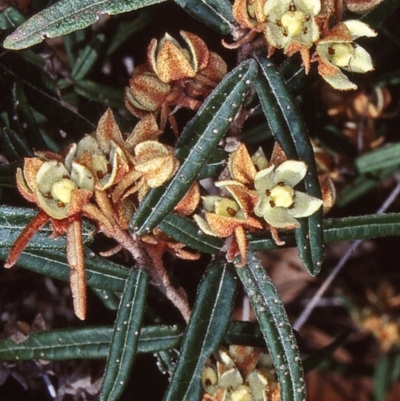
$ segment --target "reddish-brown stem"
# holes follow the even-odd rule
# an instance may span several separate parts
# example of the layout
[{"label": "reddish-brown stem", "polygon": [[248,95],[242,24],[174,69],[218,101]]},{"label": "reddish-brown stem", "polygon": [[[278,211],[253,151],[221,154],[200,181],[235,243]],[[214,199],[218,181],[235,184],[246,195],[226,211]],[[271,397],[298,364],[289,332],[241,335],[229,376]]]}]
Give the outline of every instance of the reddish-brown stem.
[{"label": "reddish-brown stem", "polygon": [[6,262],[4,266],[8,268],[12,267],[17,261],[20,255],[26,247],[29,242],[33,237],[37,233],[41,227],[43,227],[50,218],[44,211],[40,211],[28,225],[22,231],[13,245],[10,251]]},{"label": "reddish-brown stem", "polygon": [[74,310],[77,317],[83,321],[86,317],[86,283],[84,259],[84,253],[82,241],[82,227],[80,219],[75,219],[68,225],[67,234],[67,257],[71,270],[70,279],[70,283],[73,300]]},{"label": "reddish-brown stem", "polygon": [[187,324],[190,318],[191,309],[188,303],[185,291],[181,288],[177,289],[172,286],[169,276],[164,266],[162,259],[163,250],[160,250],[157,245],[143,244],[152,262],[152,268],[149,269],[153,283],[174,305],[178,308]]}]

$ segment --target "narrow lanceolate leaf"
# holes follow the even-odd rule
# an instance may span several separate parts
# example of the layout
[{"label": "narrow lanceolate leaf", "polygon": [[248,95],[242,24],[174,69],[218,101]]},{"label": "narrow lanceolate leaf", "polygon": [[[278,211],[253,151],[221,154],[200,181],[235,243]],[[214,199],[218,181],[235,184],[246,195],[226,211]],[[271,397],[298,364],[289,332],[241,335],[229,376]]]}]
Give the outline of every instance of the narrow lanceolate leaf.
[{"label": "narrow lanceolate leaf", "polygon": [[[7,253],[21,232],[34,217],[38,212],[38,210],[20,207],[0,206],[0,249],[4,249]],[[50,225],[45,225],[32,239],[29,243],[26,249],[28,250],[53,249],[65,249],[66,243],[64,235],[56,238],[50,238],[52,231]],[[83,240],[84,244],[88,244],[93,241],[94,227],[90,224],[86,222],[83,225]]]},{"label": "narrow lanceolate leaf", "polygon": [[[16,79],[22,83],[26,95],[30,102],[30,106],[48,118],[49,122],[56,122],[57,128],[65,131],[77,140],[81,139],[83,133],[90,133],[96,126],[71,106],[62,100],[56,90],[54,84],[44,72],[42,67],[39,67],[21,56],[19,52],[10,52],[0,59],[0,69],[5,76],[9,78]],[[29,70],[29,74],[25,73]]]},{"label": "narrow lanceolate leaf", "polygon": [[266,273],[260,260],[251,252],[248,256],[247,265],[242,268],[237,268],[237,272],[249,296],[252,305],[254,309],[273,361],[276,372],[281,388],[281,392],[282,400],[289,401],[303,401],[306,397],[302,365],[299,350],[292,329],[282,302],[273,283]]},{"label": "narrow lanceolate leaf", "polygon": [[114,310],[118,310],[119,305],[120,301],[120,294],[116,293],[117,292],[107,290],[99,289],[95,287],[91,287],[93,292],[97,295],[107,309]]},{"label": "narrow lanceolate leaf", "polygon": [[131,269],[127,280],[115,323],[108,357],[100,395],[101,401],[112,401],[118,399],[126,385],[137,351],[139,335],[145,308],[145,300],[149,278],[148,270],[142,269]]},{"label": "narrow lanceolate leaf", "polygon": [[124,109],[123,93],[122,89],[117,89],[111,86],[107,85],[100,84],[86,79],[78,80],[74,85],[74,89],[76,93],[88,99],[98,102],[102,103],[107,106],[120,109]]},{"label": "narrow lanceolate leaf", "polygon": [[1,142],[4,154],[10,162],[21,160],[25,157],[32,157],[33,153],[22,138],[17,133],[10,129],[5,126],[2,131]]},{"label": "narrow lanceolate leaf", "polygon": [[325,240],[327,243],[347,240],[368,239],[390,236],[400,236],[400,213],[389,213],[387,214],[380,214],[331,219],[326,219],[324,229]]},{"label": "narrow lanceolate leaf", "polygon": [[220,345],[229,326],[231,314],[234,305],[237,283],[237,279],[233,267],[220,261],[214,261],[209,266],[200,285],[191,318],[184,338],[176,368],[170,385],[163,401],[193,401],[200,400],[202,388],[200,379],[202,370],[207,359]]},{"label": "narrow lanceolate leaf", "polygon": [[101,34],[97,36],[84,48],[73,66],[71,73],[72,78],[77,81],[82,79],[89,73],[91,69],[94,65],[97,60],[102,47],[105,41],[105,36]]},{"label": "narrow lanceolate leaf", "polygon": [[154,228],[174,207],[186,193],[208,160],[210,155],[230,126],[231,122],[238,110],[244,96],[248,91],[257,71],[256,63],[252,60],[247,60],[229,73],[206,100],[194,118],[187,124],[180,137],[176,151],[177,156],[181,162],[181,166],[175,175],[166,185],[151,190],[141,203],[131,223],[131,228],[139,234],[143,234]]},{"label": "narrow lanceolate leaf", "polygon": [[[30,360],[35,359],[54,360],[77,359],[90,359],[107,358],[109,354],[110,346],[114,328],[110,326],[101,326],[99,327],[79,328],[56,330],[43,331],[30,334],[24,341],[15,342],[12,337],[0,340],[0,359],[7,360]],[[183,337],[183,329],[179,326],[148,326],[141,329],[139,337],[137,353],[152,353],[179,347]]]},{"label": "narrow lanceolate leaf", "polygon": [[195,18],[223,34],[229,34],[235,26],[235,22],[232,13],[232,6],[228,0],[173,0],[179,5],[188,13]]},{"label": "narrow lanceolate leaf", "polygon": [[[295,101],[286,84],[280,75],[275,65],[269,59],[259,56],[258,61],[260,66],[259,73],[255,85],[266,119],[274,136],[285,152],[288,159],[303,160],[308,167],[307,174],[304,180],[304,191],[313,197],[321,198],[321,193],[315,161],[314,153],[311,145],[306,127]],[[299,219],[301,227],[295,231],[300,258],[310,274],[315,275],[319,273],[324,256],[323,227],[322,209],[307,218]]]},{"label": "narrow lanceolate leaf", "polygon": [[[24,251],[21,255],[16,264],[19,266],[46,276],[65,281],[70,281],[70,268],[66,258],[65,250],[59,250],[43,249],[41,250],[34,250]],[[90,258],[86,257],[85,261],[86,277],[86,282],[88,286],[111,291],[122,292],[128,273],[127,269],[105,259],[97,257]],[[0,248],[0,259],[6,260],[8,253],[8,249]]]},{"label": "narrow lanceolate leaf", "polygon": [[158,227],[170,237],[179,242],[184,244],[190,248],[205,253],[215,254],[220,250],[223,245],[223,241],[221,239],[204,234],[194,222],[190,220],[170,212],[161,222]]},{"label": "narrow lanceolate leaf", "polygon": [[[368,239],[391,236],[400,236],[400,213],[388,213],[388,214],[357,216],[353,217],[325,219],[324,224],[324,239],[326,243],[336,242],[349,240]],[[262,238],[254,236],[249,241],[250,249],[254,251],[267,251],[280,248],[272,239]],[[286,241],[284,247],[289,246],[294,246],[294,236],[287,235],[280,238]]]},{"label": "narrow lanceolate leaf", "polygon": [[399,167],[396,165],[391,165],[393,166],[384,169],[370,173],[363,174],[358,176],[350,183],[342,188],[340,192],[336,201],[336,206],[343,207],[350,203],[355,201],[377,187],[389,177],[391,177],[398,171]]},{"label": "narrow lanceolate leaf", "polygon": [[10,123],[13,121],[19,125],[19,132],[23,132],[28,144],[32,148],[36,150],[43,150],[47,149],[47,145],[42,136],[26,95],[22,84],[20,81],[16,81],[14,85],[12,93],[13,99],[13,112],[15,113]]},{"label": "narrow lanceolate leaf", "polygon": [[18,161],[8,164],[0,164],[0,186],[15,187],[15,174],[16,170],[18,167],[22,168],[22,161]]},{"label": "narrow lanceolate leaf", "polygon": [[98,20],[101,15],[106,14],[112,15],[130,11],[154,4],[163,2],[165,0],[133,0],[129,1],[123,0],[61,0],[52,6],[35,15],[23,24],[12,34],[6,38],[3,45],[5,48],[17,50],[29,47],[40,42],[46,38],[52,38],[85,28]]},{"label": "narrow lanceolate leaf", "polygon": [[362,174],[384,169],[396,166],[400,166],[400,143],[395,144],[391,144],[387,146],[380,148],[365,154],[357,158],[355,162],[357,169]]},{"label": "narrow lanceolate leaf", "polygon": [[246,321],[232,321],[224,339],[224,342],[228,344],[245,345],[256,347],[265,347],[266,345],[259,324]]},{"label": "narrow lanceolate leaf", "polygon": [[22,24],[25,20],[25,18],[21,12],[15,8],[10,6],[7,6],[0,14],[0,30],[5,30],[14,28]]}]

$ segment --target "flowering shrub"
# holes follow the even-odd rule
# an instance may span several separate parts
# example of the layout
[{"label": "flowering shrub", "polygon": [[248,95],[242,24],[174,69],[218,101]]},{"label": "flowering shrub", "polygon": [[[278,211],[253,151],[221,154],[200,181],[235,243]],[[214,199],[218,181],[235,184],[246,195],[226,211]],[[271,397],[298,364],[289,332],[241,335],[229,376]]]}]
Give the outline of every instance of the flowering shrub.
[{"label": "flowering shrub", "polygon": [[[134,391],[148,391],[149,380],[140,380],[142,374],[158,384],[160,372],[169,375],[168,388],[162,388],[165,400],[300,401],[307,398],[302,355],[324,347],[312,337],[300,353],[293,327],[304,337],[301,321],[317,302],[312,301],[294,324],[292,318],[319,284],[315,277],[323,268],[328,276],[334,253],[325,246],[331,242],[400,235],[400,216],[372,214],[366,201],[368,216],[353,216],[344,205],[360,198],[385,178],[386,191],[399,164],[399,144],[383,147],[384,142],[395,141],[390,118],[397,118],[394,86],[398,81],[398,70],[377,71],[395,42],[396,31],[377,36],[381,22],[396,8],[378,0],[218,0],[164,2],[159,0],[129,1],[61,0],[37,13],[43,2],[6,2],[0,8],[0,28],[3,50],[0,60],[2,99],[0,118],[2,124],[0,178],[0,252],[6,268],[1,272],[6,283],[19,282],[18,267],[34,271],[30,277],[47,276],[40,291],[22,281],[17,293],[4,286],[0,300],[5,328],[0,344],[0,377],[14,377],[17,385],[42,379],[53,399],[104,400],[127,399],[126,385],[132,380]],[[372,296],[373,290],[365,290],[367,306],[346,310],[349,300],[331,303],[351,320],[349,331],[374,333],[383,356],[398,350],[398,322],[391,315],[398,305],[395,284],[387,296]],[[88,372],[89,359],[105,359],[105,370]],[[337,341],[330,337],[321,359],[326,362]],[[306,273],[295,285],[289,281],[294,271]],[[32,325],[20,321],[34,311],[38,314]],[[276,271],[284,278],[284,285],[275,286]],[[333,294],[350,294],[350,286]],[[384,41],[381,53],[372,49]],[[146,372],[156,357],[156,369]],[[67,288],[53,279],[69,281]],[[301,293],[312,280],[306,296]],[[295,247],[296,262],[290,249]]]}]

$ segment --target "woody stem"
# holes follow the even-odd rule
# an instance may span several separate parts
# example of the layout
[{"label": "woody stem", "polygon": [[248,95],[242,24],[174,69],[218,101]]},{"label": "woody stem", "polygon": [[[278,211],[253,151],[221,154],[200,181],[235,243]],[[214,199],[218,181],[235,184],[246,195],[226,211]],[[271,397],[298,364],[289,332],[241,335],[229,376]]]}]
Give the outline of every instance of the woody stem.
[{"label": "woody stem", "polygon": [[187,300],[187,296],[185,292],[182,288],[177,289],[172,285],[168,274],[164,266],[162,259],[163,250],[158,249],[157,246],[143,243],[144,246],[152,262],[152,267],[150,270],[151,277],[154,285],[178,308],[186,323],[188,323],[190,318],[191,310]]}]

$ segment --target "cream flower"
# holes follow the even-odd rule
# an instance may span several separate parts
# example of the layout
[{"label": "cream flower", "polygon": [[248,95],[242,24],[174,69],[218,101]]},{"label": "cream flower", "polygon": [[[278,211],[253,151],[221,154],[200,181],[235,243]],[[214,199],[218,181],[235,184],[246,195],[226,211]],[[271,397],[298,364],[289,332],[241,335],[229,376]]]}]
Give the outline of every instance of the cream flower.
[{"label": "cream flower", "polygon": [[276,168],[272,165],[256,174],[254,182],[255,188],[259,196],[259,199],[254,209],[254,213],[258,216],[263,217],[271,227],[292,229],[300,226],[296,218],[306,217],[311,215],[317,211],[323,204],[322,200],[308,195],[304,193],[294,190],[294,186],[300,182],[306,175],[307,167],[304,162],[289,160],[282,163]]},{"label": "cream flower", "polygon": [[230,193],[234,199],[218,196],[206,196],[202,197],[203,204],[205,211],[205,220],[198,215],[194,215],[194,219],[202,231],[206,234],[222,238],[227,238],[233,236],[228,248],[227,255],[227,260],[232,261],[236,255],[240,255],[241,259],[237,266],[241,266],[246,263],[247,255],[247,241],[245,230],[263,229],[262,223],[248,214],[253,210],[254,197],[243,184],[233,181],[224,181],[215,184]]},{"label": "cream flower", "polygon": [[320,31],[315,18],[321,10],[321,0],[266,0],[264,7],[264,11],[267,21],[265,24],[264,32],[271,54],[275,48],[283,48],[285,53],[289,56],[297,52],[301,53],[302,59],[307,71],[309,70],[310,59],[308,50],[319,37]]},{"label": "cream flower", "polygon": [[316,54],[315,59],[319,62],[318,70],[323,79],[329,83],[334,88],[340,90],[350,90],[355,89],[358,87],[348,79],[341,71],[341,69],[354,73],[365,73],[374,69],[371,58],[368,52],[360,46],[353,42],[360,37],[373,37],[377,35],[367,24],[357,20],[349,20],[342,23],[337,24],[328,34],[325,38],[320,41],[316,47]]},{"label": "cream flower", "polygon": [[251,401],[274,400],[280,400],[280,388],[272,369],[272,362],[270,356],[262,352],[262,349],[252,347],[236,345],[230,345],[229,350],[219,349],[216,355],[217,362],[214,364],[209,360],[203,370],[201,378],[205,393],[202,401]]}]

